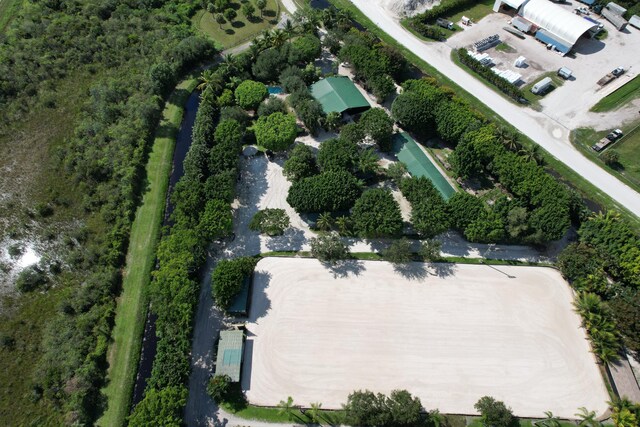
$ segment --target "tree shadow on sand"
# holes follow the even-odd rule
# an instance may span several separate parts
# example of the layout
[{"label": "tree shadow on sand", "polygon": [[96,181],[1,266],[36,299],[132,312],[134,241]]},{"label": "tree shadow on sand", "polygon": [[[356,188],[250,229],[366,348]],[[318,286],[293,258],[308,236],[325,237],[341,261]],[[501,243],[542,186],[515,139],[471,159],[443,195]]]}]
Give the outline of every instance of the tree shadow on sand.
[{"label": "tree shadow on sand", "polygon": [[321,262],[323,266],[327,269],[332,273],[334,278],[345,278],[351,275],[355,276],[359,276],[363,272],[365,268],[363,263],[359,260],[343,260],[336,262],[332,263],[326,262]]}]

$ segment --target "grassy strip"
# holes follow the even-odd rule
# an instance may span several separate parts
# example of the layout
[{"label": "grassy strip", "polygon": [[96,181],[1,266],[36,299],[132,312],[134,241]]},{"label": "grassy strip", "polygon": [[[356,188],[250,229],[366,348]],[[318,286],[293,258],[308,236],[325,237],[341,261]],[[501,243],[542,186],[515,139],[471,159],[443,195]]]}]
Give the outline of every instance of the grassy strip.
[{"label": "grassy strip", "polygon": [[[453,82],[448,77],[414,54],[394,39],[381,30],[348,0],[329,0],[335,7],[350,11],[356,20],[386,43],[395,47],[412,63],[418,67],[424,72],[437,79],[441,84],[452,88],[458,96],[466,101],[474,108],[480,112],[489,120],[506,129],[519,131],[475,97]],[[607,210],[617,210],[625,218],[636,231],[640,231],[640,219],[615,201],[606,193],[597,188],[577,173],[540,147],[539,152],[542,159],[554,175],[560,175],[559,179],[578,191],[583,195]],[[539,146],[522,134],[522,143],[529,146]],[[495,93],[502,93],[494,89]]]},{"label": "grassy strip", "polygon": [[613,92],[602,99],[591,108],[590,111],[597,112],[604,112],[613,110],[623,105],[640,96],[640,75],[638,75]]},{"label": "grassy strip", "polygon": [[98,425],[118,427],[123,425],[128,414],[140,353],[148,303],[146,293],[155,259],[155,252],[162,223],[176,137],[182,118],[186,101],[198,82],[194,77],[180,83],[167,102],[149,157],[146,169],[148,185],[132,226],[123,283],[123,290],[118,302],[109,357],[108,385],[102,390],[108,399],[108,406],[104,414],[98,421]]},{"label": "grassy strip", "polygon": [[303,412],[296,408],[290,412],[290,415],[282,412],[279,408],[263,407],[254,406],[246,403],[241,409],[235,408],[231,405],[222,403],[222,407],[227,411],[241,418],[249,420],[256,420],[275,423],[288,423],[303,424],[340,425],[344,424],[344,411],[332,411],[322,410],[318,412],[318,419],[315,423],[308,414],[308,411]]}]

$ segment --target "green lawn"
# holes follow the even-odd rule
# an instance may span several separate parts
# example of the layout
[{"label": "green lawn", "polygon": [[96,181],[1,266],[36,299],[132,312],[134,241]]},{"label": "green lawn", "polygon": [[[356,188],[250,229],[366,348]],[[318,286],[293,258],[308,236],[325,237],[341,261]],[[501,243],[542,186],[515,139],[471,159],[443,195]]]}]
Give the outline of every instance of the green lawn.
[{"label": "green lawn", "polygon": [[212,39],[219,44],[225,49],[236,46],[250,40],[266,29],[268,29],[277,24],[280,14],[280,4],[278,0],[267,0],[267,5],[261,18],[259,10],[256,9],[255,17],[249,20],[243,14],[241,10],[241,2],[237,0],[231,1],[231,7],[236,10],[237,16],[232,23],[226,22],[222,24],[218,24],[215,19],[215,14],[210,13],[204,9],[197,12],[192,19],[192,21],[198,30]]},{"label": "green lawn", "polygon": [[23,0],[0,0],[0,33],[3,33],[8,25],[19,11],[23,3]]},{"label": "green lawn", "polygon": [[462,16],[465,16],[471,19],[472,21],[477,22],[494,11],[491,9],[493,8],[494,0],[481,0],[470,8],[450,16],[443,17],[455,23],[461,20]]},{"label": "green lawn", "polygon": [[[565,81],[557,75],[557,72],[551,71],[538,76],[529,83],[522,87],[523,95],[531,104],[532,107],[539,106],[539,101],[551,92],[557,88],[563,85]],[[553,82],[552,86],[545,94],[541,95],[532,94],[531,89],[534,85],[536,83],[547,77],[550,77]]]},{"label": "green lawn", "polygon": [[[607,134],[609,130],[601,131],[596,131],[591,128],[580,128],[572,132],[571,137],[572,143],[577,147],[589,158],[599,163],[601,166],[627,184],[635,190],[640,192],[640,126],[640,121],[634,124],[623,128],[626,134],[621,140],[610,146],[603,152],[597,153],[590,148],[594,144]],[[607,166],[601,158],[604,153],[611,150],[614,150],[619,153],[619,165]]]},{"label": "green lawn", "polygon": [[[452,88],[459,97],[463,99],[480,112],[489,120],[504,128],[517,131],[516,129],[478,99],[464,90],[445,75],[433,67],[421,58],[414,54],[394,39],[381,30],[348,0],[328,0],[339,9],[349,10],[357,21],[386,43],[395,47],[412,63],[426,73],[435,78],[442,84]],[[559,180],[576,189],[584,196],[588,196],[590,200],[607,209],[614,209],[620,212],[623,217],[629,221],[630,226],[640,231],[640,219],[621,206],[606,193],[587,181],[574,171],[541,148],[540,153],[549,171],[559,176]],[[522,141],[526,146],[537,145],[523,134]]]},{"label": "green lawn", "polygon": [[163,112],[163,117],[156,135],[146,168],[147,188],[132,226],[124,276],[122,293],[119,297],[109,355],[108,385],[102,390],[108,399],[108,408],[98,422],[100,426],[119,427],[123,425],[129,410],[141,347],[142,338],[148,305],[146,291],[155,259],[155,251],[163,218],[169,177],[171,172],[176,135],[182,119],[185,102],[197,83],[197,79],[191,78],[180,83],[169,99]]},{"label": "green lawn", "polygon": [[622,106],[634,99],[640,96],[640,76],[636,76],[631,80],[602,99],[591,108],[591,111],[598,112],[604,112],[613,110]]}]

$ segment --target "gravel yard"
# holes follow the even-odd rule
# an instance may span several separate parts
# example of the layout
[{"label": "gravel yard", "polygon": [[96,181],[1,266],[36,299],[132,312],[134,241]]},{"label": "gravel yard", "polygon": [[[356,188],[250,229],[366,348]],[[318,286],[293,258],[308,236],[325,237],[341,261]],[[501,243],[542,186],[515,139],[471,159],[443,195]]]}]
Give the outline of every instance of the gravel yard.
[{"label": "gravel yard", "polygon": [[578,316],[572,309],[572,291],[557,271],[548,268],[528,267],[414,263],[401,270],[386,262],[354,262],[330,268],[313,259],[267,258],[258,263],[255,276],[252,307],[248,324],[242,385],[250,402],[259,405],[274,405],[291,395],[297,404],[307,406],[312,402],[321,402],[324,408],[339,408],[352,390],[363,389],[385,392],[404,387],[420,398],[425,408],[450,413],[474,414],[473,404],[482,396],[490,395],[507,403],[518,416],[542,416],[545,410],[561,417],[573,417],[578,407],[584,406],[602,415],[606,409],[607,393]]}]

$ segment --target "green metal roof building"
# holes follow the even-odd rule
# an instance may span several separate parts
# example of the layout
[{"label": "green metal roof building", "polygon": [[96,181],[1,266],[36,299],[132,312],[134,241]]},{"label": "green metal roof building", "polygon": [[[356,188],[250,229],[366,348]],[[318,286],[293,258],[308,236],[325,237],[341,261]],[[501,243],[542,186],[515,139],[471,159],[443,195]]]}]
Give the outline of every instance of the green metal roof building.
[{"label": "green metal roof building", "polygon": [[322,106],[325,113],[335,112],[344,113],[356,113],[364,111],[370,108],[370,105],[355,85],[351,79],[345,76],[336,76],[334,77],[328,77],[317,82],[310,86],[310,90],[313,96]]},{"label": "green metal roof building", "polygon": [[215,375],[228,375],[232,382],[240,382],[244,342],[244,332],[240,330],[226,330],[220,332],[220,337],[218,345]]}]

